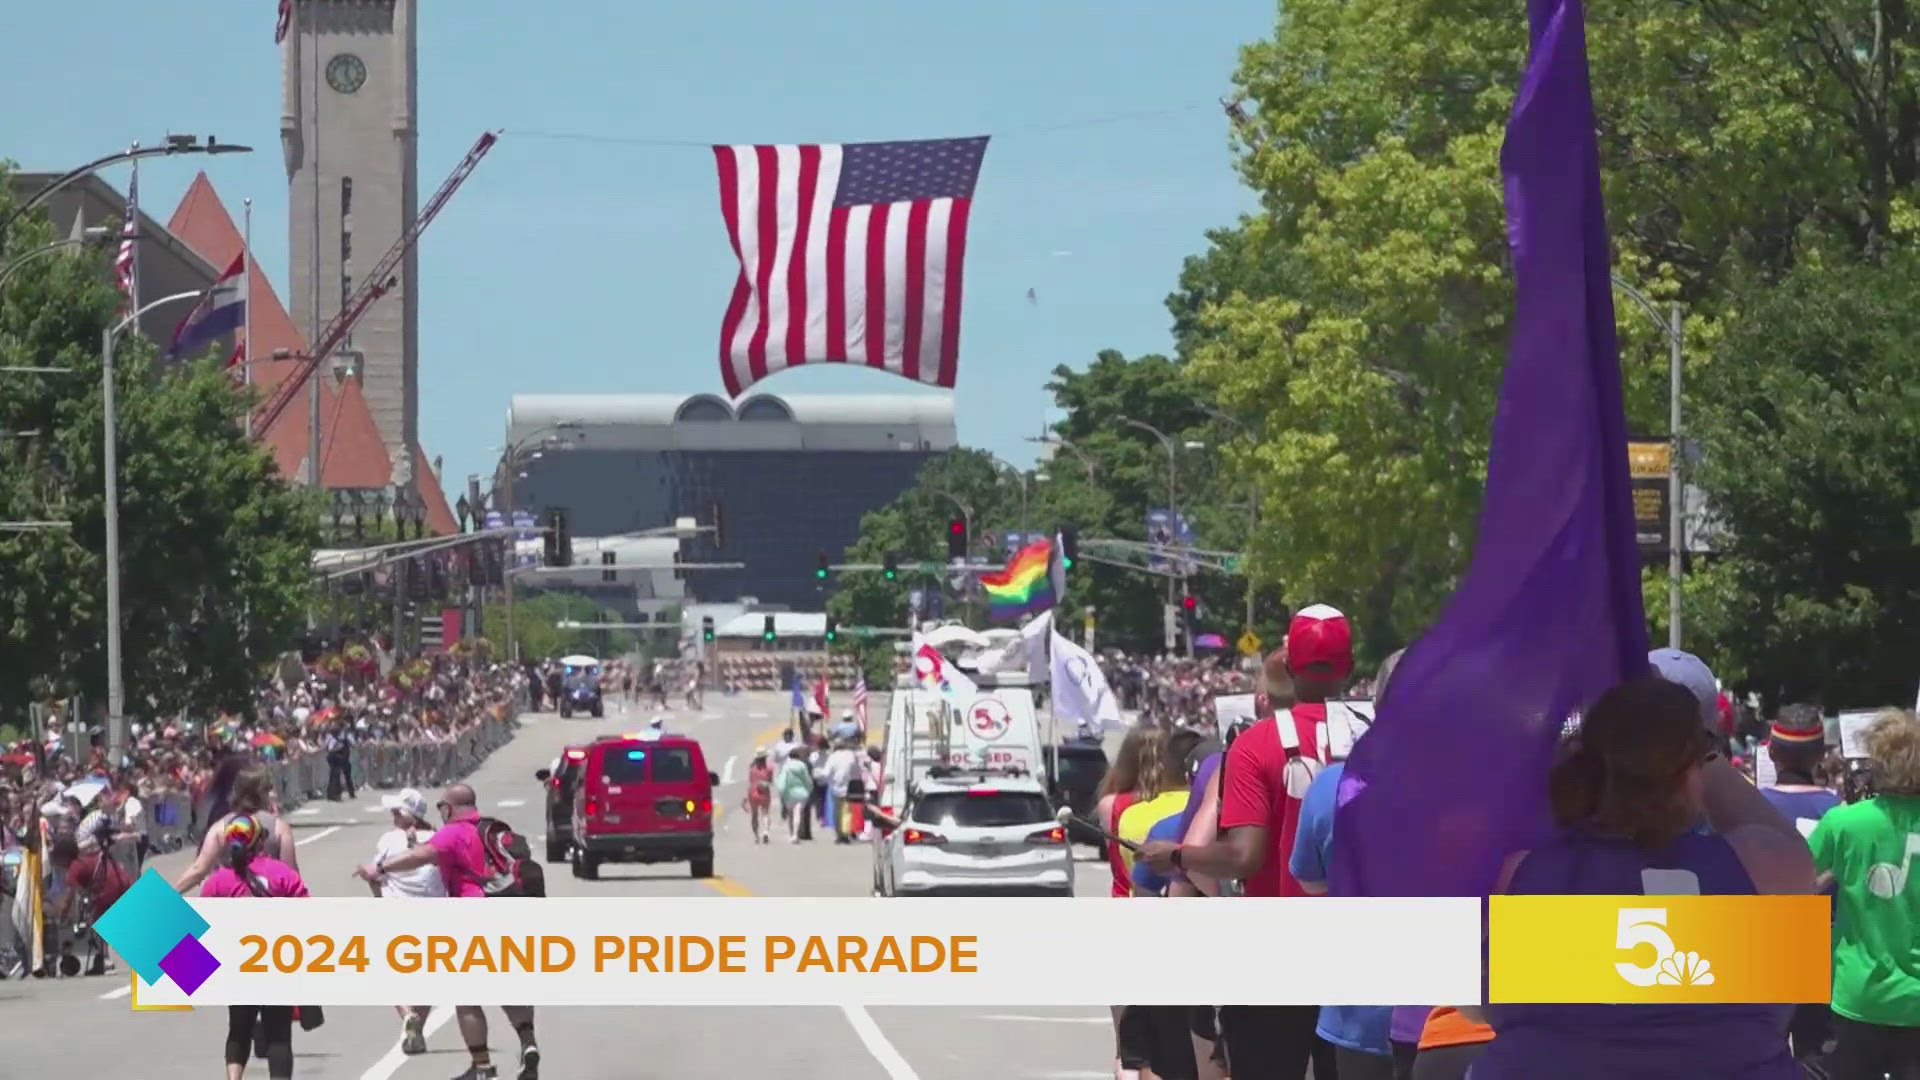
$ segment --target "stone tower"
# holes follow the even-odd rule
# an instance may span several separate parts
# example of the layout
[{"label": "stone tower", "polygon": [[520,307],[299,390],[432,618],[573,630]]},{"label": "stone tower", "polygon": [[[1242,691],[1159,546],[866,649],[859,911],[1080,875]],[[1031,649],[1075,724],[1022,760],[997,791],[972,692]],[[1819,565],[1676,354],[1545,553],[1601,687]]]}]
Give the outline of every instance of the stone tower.
[{"label": "stone tower", "polygon": [[[281,132],[290,189],[291,313],[298,329],[310,338],[335,315],[371,269],[415,218],[417,209],[417,65],[416,0],[294,0],[292,25],[283,45],[283,105]],[[418,443],[418,304],[416,255],[407,254],[392,290],[370,307],[340,349],[357,357],[362,390],[391,459],[399,468]],[[333,359],[327,358],[320,369],[322,378],[332,378]]]}]

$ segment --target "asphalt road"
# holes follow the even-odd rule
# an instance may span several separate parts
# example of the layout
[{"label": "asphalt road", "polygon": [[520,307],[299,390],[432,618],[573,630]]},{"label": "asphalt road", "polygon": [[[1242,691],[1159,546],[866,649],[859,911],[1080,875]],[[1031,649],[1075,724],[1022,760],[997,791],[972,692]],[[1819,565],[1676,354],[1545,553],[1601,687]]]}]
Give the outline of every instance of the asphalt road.
[{"label": "asphalt road", "polygon": [[[822,1007],[542,1009],[537,1017],[545,1078],[571,1080],[770,1075],[811,1080],[975,1080],[983,1074],[1020,1080],[1100,1080],[1111,1075],[1112,1038],[1106,1009]],[[775,740],[787,714],[785,698],[771,693],[709,698],[705,712],[671,709],[669,728],[698,737],[723,782],[714,802],[721,810],[714,879],[693,880],[684,864],[608,865],[597,882],[578,881],[561,865],[549,865],[549,894],[609,896],[867,896],[871,885],[871,853],[866,845],[788,844],[776,824],[774,844],[754,846],[738,805],[752,748]],[[146,1080],[199,1080],[218,1075],[227,1016],[221,1007],[182,1013],[134,1013],[128,1008],[129,975],[0,982],[0,1080],[79,1075]],[[429,1023],[429,1053],[409,1058],[398,1053],[398,1019],[389,1009],[328,1009],[326,1025],[311,1033],[295,1032],[296,1074],[302,1080],[421,1080],[461,1073],[468,1061],[449,1009],[437,1006]],[[643,728],[657,711],[640,707],[596,721],[537,714],[471,778],[484,809],[534,836],[537,856],[544,831],[542,791],[532,775],[570,741]],[[363,896],[366,886],[350,876],[387,826],[376,793],[363,789],[355,800],[304,809],[294,816],[302,874],[314,895]],[[495,1059],[507,1078],[517,1046],[503,1016],[489,1011]],[[1080,895],[1104,895],[1105,868],[1084,860],[1076,877]],[[185,867],[184,852],[155,861],[169,875]],[[264,1062],[253,1063],[248,1075],[265,1076]],[[874,716],[885,716],[884,700],[874,701]]]}]

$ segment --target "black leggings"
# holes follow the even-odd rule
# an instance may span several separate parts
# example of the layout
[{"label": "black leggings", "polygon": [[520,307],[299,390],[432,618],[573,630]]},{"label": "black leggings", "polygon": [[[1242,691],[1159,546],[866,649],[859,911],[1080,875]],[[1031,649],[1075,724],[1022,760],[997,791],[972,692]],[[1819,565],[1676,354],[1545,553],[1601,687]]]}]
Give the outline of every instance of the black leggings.
[{"label": "black leggings", "polygon": [[1483,1042],[1430,1048],[1419,1051],[1412,1072],[1412,1080],[1460,1080],[1467,1075],[1468,1069],[1489,1043]]},{"label": "black leggings", "polygon": [[1864,1023],[1833,1013],[1832,1023],[1836,1046],[1826,1063],[1829,1074],[1837,1080],[1877,1080],[1889,1074],[1895,1080],[1920,1080],[1920,1027],[1898,1027]]},{"label": "black leggings", "polygon": [[230,1065],[244,1065],[249,1061],[254,1040],[256,1017],[262,1032],[269,1075],[274,1080],[289,1080],[293,1075],[293,1057],[291,1049],[292,1006],[229,1006],[229,1025],[225,1045],[225,1062]]},{"label": "black leggings", "polygon": [[1314,1077],[1337,1077],[1337,1067],[1332,1045],[1319,1038],[1315,1032],[1319,1011],[1319,1006],[1226,1006],[1219,1011],[1220,1032],[1227,1049],[1228,1066],[1233,1077],[1254,1080],[1305,1080],[1310,1061]]}]

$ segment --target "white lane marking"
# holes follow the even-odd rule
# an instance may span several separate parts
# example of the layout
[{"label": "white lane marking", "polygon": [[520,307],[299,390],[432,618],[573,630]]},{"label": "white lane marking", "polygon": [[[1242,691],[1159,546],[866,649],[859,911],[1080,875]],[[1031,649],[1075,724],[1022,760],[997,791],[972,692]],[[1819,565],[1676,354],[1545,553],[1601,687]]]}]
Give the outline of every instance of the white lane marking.
[{"label": "white lane marking", "polygon": [[1101,1024],[1111,1025],[1112,1021],[1111,1017],[1074,1017],[1007,1014],[986,1014],[978,1018],[987,1021],[1001,1021],[1096,1025]]},{"label": "white lane marking", "polygon": [[765,719],[769,717],[769,714],[763,711],[752,711],[747,713],[747,716],[751,719]]},{"label": "white lane marking", "polygon": [[367,806],[362,808],[364,813],[374,814],[386,812],[384,807],[377,806]]},{"label": "white lane marking", "polygon": [[313,816],[318,815],[321,811],[319,807],[315,806],[307,806],[292,811],[289,816]]},{"label": "white lane marking", "polygon": [[526,805],[526,800],[522,799],[504,799],[498,801],[496,805],[502,808],[514,808]]},{"label": "white lane marking", "polygon": [[329,826],[296,841],[295,847],[302,846],[330,835],[340,830],[341,826]]},{"label": "white lane marking", "polygon": [[734,771],[736,763],[736,757],[730,756],[726,761],[722,771],[722,785],[731,785],[734,781]]},{"label": "white lane marking", "polygon": [[[362,1074],[361,1080],[389,1080],[405,1063],[410,1058],[401,1049],[400,1040],[396,1041],[387,1053]],[[454,1010],[447,1006],[433,1006],[423,1027],[423,1036],[429,1039],[454,1016]]]},{"label": "white lane marking", "polygon": [[891,1080],[919,1080],[918,1076],[887,1038],[863,1006],[857,1005],[842,1005],[841,1009],[853,1030],[867,1050]]},{"label": "white lane marking", "polygon": [[129,996],[132,992],[132,987],[130,981],[127,985],[123,985],[111,991],[102,994],[98,996],[98,1000],[116,1000],[123,997]]}]

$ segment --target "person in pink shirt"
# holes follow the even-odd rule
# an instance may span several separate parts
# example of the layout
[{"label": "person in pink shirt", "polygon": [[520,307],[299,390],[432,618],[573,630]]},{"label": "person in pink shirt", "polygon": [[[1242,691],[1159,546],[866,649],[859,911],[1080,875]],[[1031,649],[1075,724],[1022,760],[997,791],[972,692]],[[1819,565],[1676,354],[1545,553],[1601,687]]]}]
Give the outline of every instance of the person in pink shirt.
[{"label": "person in pink shirt", "polygon": [[[389,872],[401,872],[436,862],[450,898],[485,898],[485,883],[491,875],[480,828],[481,820],[476,793],[465,783],[449,786],[437,806],[446,823],[423,843],[397,855],[382,855],[373,863],[356,868],[355,875],[373,883]],[[455,1080],[497,1080],[498,1074],[489,1057],[487,1020],[481,1006],[458,1006],[455,1013],[473,1064]],[[535,1038],[534,1013],[532,1006],[502,1006],[521,1043],[517,1080],[537,1080],[541,1053]]]},{"label": "person in pink shirt", "polygon": [[[208,875],[201,887],[200,896],[210,898],[306,897],[310,894],[296,869],[264,853],[273,831],[272,825],[246,813],[229,817],[219,835],[224,862]],[[229,1025],[224,1047],[227,1080],[242,1080],[258,1025],[271,1080],[289,1080],[294,1075],[291,1042],[293,1008],[289,1006],[261,1006],[229,1005]]]}]

